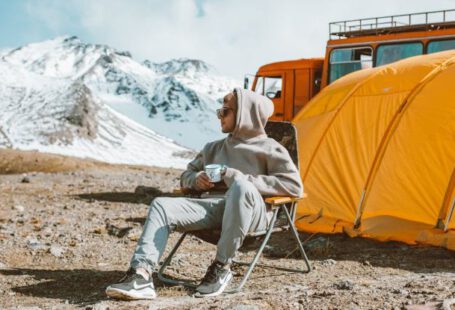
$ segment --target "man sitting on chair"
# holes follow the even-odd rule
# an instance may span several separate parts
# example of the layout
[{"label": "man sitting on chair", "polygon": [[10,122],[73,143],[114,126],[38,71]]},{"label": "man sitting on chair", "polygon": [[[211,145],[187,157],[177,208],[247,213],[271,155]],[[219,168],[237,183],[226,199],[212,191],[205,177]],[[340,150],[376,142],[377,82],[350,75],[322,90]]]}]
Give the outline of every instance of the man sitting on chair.
[{"label": "man sitting on chair", "polygon": [[227,190],[223,195],[207,195],[203,198],[157,197],[151,204],[141,237],[132,258],[128,272],[121,281],[106,288],[107,296],[123,299],[151,299],[157,296],[152,281],[152,272],[157,272],[159,260],[163,253],[170,233],[175,230],[182,231],[191,231],[221,228],[221,235],[217,245],[216,256],[196,290],[199,296],[215,296],[223,292],[232,278],[230,264],[248,232],[265,230],[273,214],[266,206],[262,196],[285,196],[302,197],[303,188],[298,171],[286,149],[272,138],[267,137],[264,127],[274,108],[271,100],[254,92],[242,89],[237,89],[225,96],[222,108],[217,111],[223,133],[229,133],[228,137],[207,144],[181,175],[181,187],[209,193],[215,186],[204,172],[204,166],[211,164],[219,164],[225,167],[222,172],[222,179]]}]

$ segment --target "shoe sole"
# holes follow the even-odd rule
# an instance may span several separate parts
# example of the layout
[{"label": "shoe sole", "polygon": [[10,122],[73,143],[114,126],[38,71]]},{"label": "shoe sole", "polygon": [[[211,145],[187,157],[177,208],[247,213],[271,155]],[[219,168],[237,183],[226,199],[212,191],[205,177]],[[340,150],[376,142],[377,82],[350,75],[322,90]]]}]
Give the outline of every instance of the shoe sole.
[{"label": "shoe sole", "polygon": [[220,288],[218,291],[212,293],[206,294],[202,294],[198,292],[195,294],[194,295],[194,296],[199,298],[206,297],[212,297],[220,295],[225,289],[228,285],[232,279],[233,277],[232,273],[230,273],[227,280],[226,281]]},{"label": "shoe sole", "polygon": [[109,288],[107,289],[106,290],[106,295],[112,298],[123,300],[135,300],[146,299],[148,300],[156,298],[156,293],[149,295],[145,295],[127,291],[122,290],[113,288]]}]

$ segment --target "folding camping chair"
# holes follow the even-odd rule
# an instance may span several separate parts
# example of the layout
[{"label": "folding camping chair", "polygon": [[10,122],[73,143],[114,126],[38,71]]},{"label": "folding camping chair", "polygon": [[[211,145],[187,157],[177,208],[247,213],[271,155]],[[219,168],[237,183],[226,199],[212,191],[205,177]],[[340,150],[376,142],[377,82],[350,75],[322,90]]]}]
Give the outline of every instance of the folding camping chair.
[{"label": "folding camping chair", "polygon": [[[310,272],[311,268],[310,264],[294,224],[297,205],[297,202],[304,198],[280,197],[267,197],[264,202],[270,207],[273,212],[272,218],[266,230],[248,233],[245,240],[244,244],[250,239],[265,236],[251,263],[233,260],[233,264],[245,265],[249,266],[243,278],[237,288],[227,291],[227,293],[233,293],[240,292],[250,275],[255,266],[268,267],[286,271],[304,273]],[[278,266],[262,264],[257,264],[258,260],[269,240],[271,234],[275,232],[287,231],[290,230],[298,246],[301,255],[304,260],[306,267],[305,269],[291,269]],[[221,234],[221,230],[200,230],[200,231],[184,232],[162,264],[158,272],[158,277],[162,282],[173,285],[181,285],[193,288],[197,286],[189,281],[172,279],[164,275],[165,270],[169,265],[174,255],[187,235],[190,234],[194,235],[205,241],[216,244]],[[294,163],[298,166],[297,140],[295,127],[290,122],[268,122],[265,129],[268,136],[274,139],[284,146],[288,151]]]}]

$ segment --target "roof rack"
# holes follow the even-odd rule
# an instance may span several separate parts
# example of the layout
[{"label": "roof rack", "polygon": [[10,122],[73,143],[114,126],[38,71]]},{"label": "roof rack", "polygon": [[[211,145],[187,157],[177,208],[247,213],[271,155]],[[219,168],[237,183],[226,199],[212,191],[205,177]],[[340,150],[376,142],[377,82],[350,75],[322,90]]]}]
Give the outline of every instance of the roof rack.
[{"label": "roof rack", "polygon": [[363,36],[405,32],[435,30],[449,28],[455,28],[455,9],[446,10],[426,12],[407,14],[388,16],[333,22],[329,24],[329,40],[340,39]]}]

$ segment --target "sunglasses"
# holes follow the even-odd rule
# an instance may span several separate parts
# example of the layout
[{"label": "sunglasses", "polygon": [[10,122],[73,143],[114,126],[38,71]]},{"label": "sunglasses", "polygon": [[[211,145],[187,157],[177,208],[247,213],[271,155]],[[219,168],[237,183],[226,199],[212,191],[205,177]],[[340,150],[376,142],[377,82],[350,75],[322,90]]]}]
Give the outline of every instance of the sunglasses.
[{"label": "sunglasses", "polygon": [[224,108],[217,109],[216,112],[218,118],[220,119],[226,117],[228,115],[228,111],[231,110],[233,111],[233,109],[228,107],[222,107]]}]

